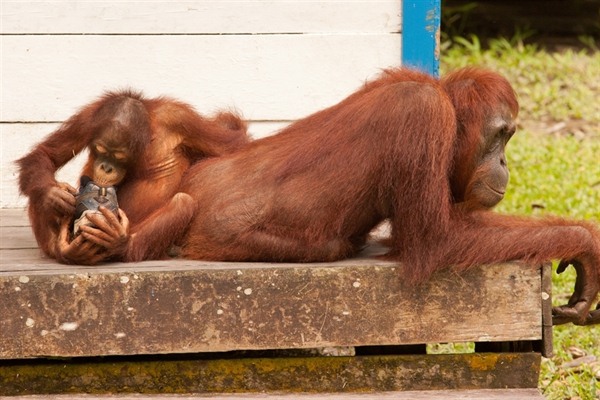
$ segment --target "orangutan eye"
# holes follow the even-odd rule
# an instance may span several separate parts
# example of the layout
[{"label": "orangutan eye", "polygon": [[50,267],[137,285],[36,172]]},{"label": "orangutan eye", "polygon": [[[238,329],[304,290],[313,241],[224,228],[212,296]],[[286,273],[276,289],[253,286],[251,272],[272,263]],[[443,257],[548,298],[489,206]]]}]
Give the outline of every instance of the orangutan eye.
[{"label": "orangutan eye", "polygon": [[103,146],[99,144],[95,144],[94,147],[95,151],[100,154],[105,154],[107,153],[107,149]]},{"label": "orangutan eye", "polygon": [[114,158],[118,161],[119,161],[123,162],[127,160],[127,154],[123,152],[115,152],[114,154]]}]

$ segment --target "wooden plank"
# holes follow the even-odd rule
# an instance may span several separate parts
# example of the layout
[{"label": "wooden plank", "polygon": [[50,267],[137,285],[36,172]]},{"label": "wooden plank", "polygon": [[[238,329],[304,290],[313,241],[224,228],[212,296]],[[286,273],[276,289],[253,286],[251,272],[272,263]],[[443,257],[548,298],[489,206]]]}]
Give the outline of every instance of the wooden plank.
[{"label": "wooden plank", "polygon": [[[18,177],[18,171],[14,162],[23,155],[27,154],[33,146],[58,127],[57,123],[16,123],[12,124],[0,124],[0,185],[2,189],[0,193],[0,208],[26,207],[27,198],[19,194],[17,181]],[[71,161],[56,174],[57,180],[67,182],[76,187],[88,152],[83,153]],[[279,130],[290,122],[276,121],[249,121],[249,133],[256,138],[267,136]],[[0,214],[0,218],[4,218],[4,214]]]},{"label": "wooden plank", "polygon": [[380,69],[400,65],[400,34],[349,35],[345,34],[315,34],[311,35],[210,35],[144,35],[140,36],[96,35],[0,36],[3,49],[2,63],[3,73],[12,78],[3,80],[1,107],[3,122],[61,122],[105,90],[129,87],[143,90],[149,96],[170,95],[189,102],[207,114],[218,108],[234,108],[242,110],[247,119],[260,121],[293,120],[337,103],[359,87],[365,80],[379,74]]},{"label": "wooden plank", "polygon": [[[362,257],[333,263],[301,265],[285,264],[202,263],[190,261],[161,261],[131,264],[115,263],[90,268],[60,265],[39,257],[35,248],[0,252],[0,303],[3,309],[0,324],[0,358],[8,358],[0,368],[0,395],[33,393],[88,392],[95,386],[95,392],[222,392],[224,386],[236,391],[293,390],[313,391],[394,390],[500,387],[536,387],[539,370],[539,353],[406,356],[379,356],[255,359],[262,354],[276,355],[278,349],[422,343],[426,342],[486,340],[539,340],[542,334],[540,293],[542,289],[540,271],[513,264],[475,269],[461,276],[440,272],[432,281],[418,288],[402,284],[397,265],[372,258],[386,249],[372,245]],[[202,353],[205,352],[205,354],[132,358],[14,361],[23,357],[85,356],[108,354]],[[0,210],[1,224],[28,227],[22,210]],[[23,262],[9,256],[17,251],[30,253]],[[489,393],[472,392],[455,398],[478,398]],[[321,376],[331,376],[335,379],[315,380],[315,370]],[[217,353],[234,350],[243,352]]]},{"label": "wooden plank", "polygon": [[353,32],[370,33],[400,32],[400,0],[345,0],[323,0],[318,2],[292,1],[209,1],[203,0],[189,1],[144,1],[128,2],[102,1],[84,2],[62,1],[43,2],[41,1],[2,1],[2,33],[19,34],[153,34],[224,34]]},{"label": "wooden plank", "polygon": [[[386,392],[360,393],[334,393],[318,394],[302,393],[284,394],[280,393],[274,394],[263,393],[259,394],[243,394],[211,395],[210,400],[260,400],[277,399],[326,400],[348,399],[353,400],[379,400],[383,399],[404,400],[525,400],[543,400],[544,398],[537,389],[483,389],[479,390],[452,390],[434,391],[430,390],[420,391]],[[19,396],[11,397],[11,400],[93,400],[114,399],[114,395],[71,395],[47,395]],[[206,399],[206,395],[166,395],[154,394],[152,395],[119,395],[118,400],[139,400],[150,399],[165,400],[169,399],[180,400],[190,400],[202,398]]]},{"label": "wooden plank", "polygon": [[39,363],[4,363],[0,368],[0,395],[12,395],[74,393],[188,393],[193,392],[210,394],[279,392],[288,393],[316,392],[327,393],[379,392],[413,390],[536,388],[541,358],[537,353],[514,353],[510,354],[464,354],[344,357],[244,358],[196,359],[171,360],[167,359],[143,360],[58,360]]},{"label": "wooden plank", "polygon": [[26,226],[30,226],[28,219],[26,210],[23,208],[12,208],[10,209],[0,209],[0,227],[11,227]]},{"label": "wooden plank", "polygon": [[0,250],[27,249],[37,248],[37,243],[32,235],[31,228],[27,226],[15,227],[8,227],[0,226]]},{"label": "wooden plank", "polygon": [[541,280],[542,317],[542,335],[541,352],[542,356],[549,358],[553,357],[553,335],[552,312],[552,267],[549,262],[542,267],[541,274]]},{"label": "wooden plank", "polygon": [[542,332],[539,269],[512,264],[475,268],[459,276],[448,272],[440,273],[423,285],[416,286],[403,282],[401,269],[395,264],[371,258],[359,258],[333,263],[298,264],[214,263],[181,260],[127,264],[109,264],[93,268],[59,265],[38,265],[36,271],[23,273],[6,268],[0,275],[0,303],[3,309],[0,325],[0,358],[21,358],[47,356],[70,357],[81,356],[208,352],[247,350],[478,341],[540,340]]},{"label": "wooden plank", "polygon": [[0,250],[0,275],[6,274],[8,272],[12,273],[16,272],[25,273],[29,273],[32,271],[39,271],[41,267],[47,269],[50,265],[56,268],[56,261],[47,257],[36,246],[36,248]]}]

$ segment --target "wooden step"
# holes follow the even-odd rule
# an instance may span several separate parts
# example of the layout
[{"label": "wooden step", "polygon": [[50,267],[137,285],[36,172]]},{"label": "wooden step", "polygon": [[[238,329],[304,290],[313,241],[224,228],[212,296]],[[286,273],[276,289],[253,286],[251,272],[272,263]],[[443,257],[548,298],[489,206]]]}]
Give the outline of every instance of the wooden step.
[{"label": "wooden step", "polygon": [[[447,270],[437,274],[425,284],[415,286],[403,281],[401,265],[373,258],[386,250],[374,244],[357,258],[329,263],[295,264],[233,263],[174,260],[106,264],[93,267],[62,265],[40,255],[23,211],[0,210],[0,301],[3,317],[0,321],[0,360],[49,356],[62,357],[211,352],[245,350],[315,348],[333,346],[401,345],[446,342],[540,341],[545,337],[551,338],[550,270],[512,263],[474,268],[460,275]],[[551,340],[546,340],[543,352],[547,357],[551,351]]]},{"label": "wooden step", "polygon": [[286,357],[271,353],[269,358],[250,357],[247,353],[190,355],[186,358],[167,356],[124,358],[106,358],[54,360],[23,360],[3,362],[0,366],[0,395],[13,395],[58,393],[113,393],[128,394],[203,393],[208,394],[274,392],[297,393],[329,393],[334,392],[355,393],[421,390],[532,388],[537,388],[541,357],[538,352],[519,353],[418,354],[400,355]]},{"label": "wooden step", "polygon": [[[409,392],[413,390],[449,390],[438,398],[512,398],[536,391],[541,355],[549,356],[552,351],[550,268],[509,263],[475,268],[459,275],[449,270],[441,271],[423,285],[409,285],[403,278],[401,265],[374,257],[387,249],[373,243],[356,258],[330,263],[292,264],[207,262],[188,260],[167,260],[136,263],[113,263],[90,267],[62,265],[40,255],[23,210],[0,210],[0,395],[38,395],[65,394],[66,398],[86,398],[82,393],[119,393],[124,398],[158,398],[157,394],[199,393],[189,398],[278,398],[257,393],[290,393],[283,398],[352,398],[357,395],[396,398],[426,398],[429,392]],[[447,354],[425,354],[425,343],[477,342],[476,350],[493,353]],[[326,358],[324,350],[330,348],[348,349],[350,353]],[[223,391],[247,394],[229,397]],[[485,393],[474,389],[495,389]]]}]

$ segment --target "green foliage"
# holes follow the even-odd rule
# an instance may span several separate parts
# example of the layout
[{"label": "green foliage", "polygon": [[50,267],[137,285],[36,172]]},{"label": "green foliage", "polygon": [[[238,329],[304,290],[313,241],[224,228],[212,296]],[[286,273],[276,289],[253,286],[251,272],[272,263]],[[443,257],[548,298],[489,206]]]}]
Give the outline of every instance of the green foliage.
[{"label": "green foliage", "polygon": [[506,197],[497,208],[499,212],[515,214],[545,214],[562,215],[580,219],[600,220],[600,140],[579,140],[571,136],[563,136],[535,135],[529,132],[518,132],[508,145],[507,156],[511,173],[511,178]]},{"label": "green foliage", "polygon": [[[531,44],[524,44],[525,33],[509,39],[503,38],[489,40],[484,47],[477,37],[459,37],[444,43],[441,64],[442,73],[464,66],[484,66],[505,75],[513,85],[518,95],[521,108],[519,119],[520,129],[506,148],[511,175],[506,197],[496,210],[501,213],[527,215],[560,215],[572,218],[600,221],[600,96],[600,53],[583,50],[566,50],[559,52],[549,52]],[[554,358],[543,361],[540,377],[540,388],[547,399],[572,399],[591,400],[600,399],[600,378],[594,377],[600,367],[600,328],[596,327],[579,327],[569,324],[554,328]],[[571,267],[563,274],[553,276],[553,301],[556,305],[565,303],[572,292],[575,274]],[[576,368],[565,368],[562,364],[573,359],[571,346],[579,348],[589,355],[595,355],[599,361],[595,364],[586,364]],[[451,350],[442,347],[438,351],[465,352],[464,344]],[[597,44],[585,39],[589,49]]]},{"label": "green foliage", "polygon": [[[507,195],[496,211],[510,214],[561,215],[573,218],[600,221],[600,140],[594,139],[579,140],[571,136],[544,136],[524,132],[516,134],[507,149],[507,156],[511,173],[511,181],[507,190]],[[565,399],[576,398],[592,400],[600,396],[600,381],[594,378],[592,366],[584,365],[578,369],[562,369],[561,364],[572,359],[567,349],[575,346],[600,359],[600,334],[597,327],[578,327],[571,325],[554,327],[555,358],[543,361],[540,377],[540,386],[548,399]],[[553,274],[553,301],[555,305],[565,304],[572,291],[575,274],[572,268],[560,275]]]},{"label": "green foliage", "polygon": [[457,6],[449,6],[444,3],[441,9],[442,15],[441,21],[442,27],[442,41],[446,42],[451,41],[453,38],[461,36],[466,30],[469,23],[472,11],[478,7],[477,2],[472,2]]},{"label": "green foliage", "polygon": [[533,44],[525,44],[523,35],[508,39],[504,38],[490,39],[485,49],[476,36],[455,38],[452,45],[448,46],[442,58],[442,73],[461,67],[477,65],[492,69],[506,76],[516,89],[520,102],[522,119],[532,120],[549,126],[566,120],[575,121],[572,125],[577,129],[585,124],[587,129],[586,134],[600,135],[600,107],[598,101],[600,97],[600,52],[590,52],[585,49],[570,49],[559,52],[548,52]]},{"label": "green foliage", "polygon": [[[600,48],[594,37],[590,35],[580,35],[579,37],[578,35],[578,40],[588,49],[595,52],[600,51]],[[600,29],[600,22],[598,22],[598,26]]]}]

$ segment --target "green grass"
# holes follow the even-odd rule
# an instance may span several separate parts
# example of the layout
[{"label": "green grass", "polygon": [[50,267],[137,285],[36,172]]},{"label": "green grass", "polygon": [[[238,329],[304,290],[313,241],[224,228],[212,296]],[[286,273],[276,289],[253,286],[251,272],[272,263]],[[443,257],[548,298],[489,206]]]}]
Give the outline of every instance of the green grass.
[{"label": "green grass", "polygon": [[507,146],[507,154],[511,175],[506,197],[496,209],[500,212],[523,214],[551,214],[568,216],[574,218],[600,221],[600,140],[591,138],[580,140],[572,136],[561,136],[537,135],[526,131],[517,133]]},{"label": "green grass", "polygon": [[516,89],[520,102],[522,119],[528,123],[541,124],[551,124],[559,122],[566,122],[587,134],[600,135],[600,52],[591,52],[586,49],[574,50],[570,49],[559,52],[549,52],[533,44],[524,44],[519,40],[495,39],[489,40],[485,48],[475,36],[469,39],[461,38],[455,39],[456,43],[447,49],[444,53],[441,64],[442,73],[459,67],[476,65],[492,69],[506,76]]},{"label": "green grass", "polygon": [[[514,214],[548,214],[568,216],[576,219],[600,220],[600,140],[594,139],[579,140],[569,136],[557,137],[535,135],[529,132],[523,132],[514,137],[507,150],[507,155],[511,169],[511,179],[506,198],[497,208],[498,212]],[[540,379],[540,387],[548,399],[569,399],[573,398],[590,399],[600,398],[600,382],[594,378],[590,364],[578,370],[564,370],[559,366],[564,362],[570,360],[569,347],[575,346],[600,359],[600,329],[596,327],[578,327],[571,325],[554,327],[554,338],[555,356],[551,359],[543,361]],[[553,274],[553,301],[556,305],[565,303],[571,293],[575,275],[571,269],[561,275]]]},{"label": "green grass", "polygon": [[[455,44],[445,49],[442,59],[442,73],[463,66],[483,66],[500,72],[512,82],[518,94],[521,107],[519,118],[520,130],[509,144],[507,150],[511,179],[506,197],[496,210],[501,213],[527,215],[557,215],[600,222],[600,52],[569,50],[556,53],[548,52],[533,45],[525,45],[519,40],[495,39],[483,46],[476,38],[455,40]],[[594,371],[600,368],[600,327],[577,327],[570,324],[554,328],[554,358],[543,360],[539,386],[547,399],[578,399],[587,400],[600,399],[600,377],[594,378]],[[553,276],[553,300],[555,304],[564,304],[571,293],[575,275],[570,268],[565,274]],[[599,359],[598,363],[574,369],[563,368],[561,364],[572,359],[569,349],[572,345]]]}]

